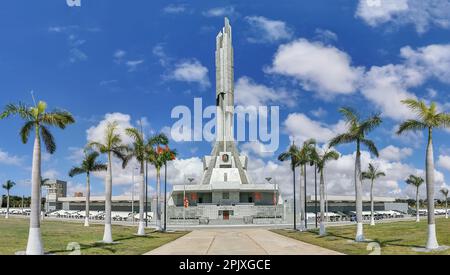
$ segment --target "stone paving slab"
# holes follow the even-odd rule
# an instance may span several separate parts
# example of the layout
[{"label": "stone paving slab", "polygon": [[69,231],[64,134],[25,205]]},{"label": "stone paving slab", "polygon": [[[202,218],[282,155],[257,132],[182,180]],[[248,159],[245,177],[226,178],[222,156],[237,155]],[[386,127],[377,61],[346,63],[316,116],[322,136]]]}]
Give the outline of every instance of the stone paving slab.
[{"label": "stone paving slab", "polygon": [[146,255],[342,255],[341,253],[306,243],[274,233],[265,229],[254,228],[248,229],[240,228],[232,229],[228,228],[226,229],[205,229],[195,230],[188,234],[172,242],[162,246],[145,254]]}]

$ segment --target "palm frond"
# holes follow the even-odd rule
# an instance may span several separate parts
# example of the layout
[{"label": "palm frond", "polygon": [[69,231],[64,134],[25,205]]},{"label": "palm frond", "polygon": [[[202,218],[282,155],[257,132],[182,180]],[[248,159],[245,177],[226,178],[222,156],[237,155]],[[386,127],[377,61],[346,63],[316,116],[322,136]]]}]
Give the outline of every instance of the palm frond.
[{"label": "palm frond", "polygon": [[411,185],[417,187],[417,188],[425,182],[423,178],[418,176],[412,175],[410,175],[408,179],[405,182],[409,185]]},{"label": "palm frond", "polygon": [[330,140],[329,145],[331,147],[335,147],[335,146],[344,144],[351,143],[357,140],[357,136],[354,135],[349,133],[345,133],[337,136]]},{"label": "palm frond", "polygon": [[288,152],[284,152],[282,153],[278,156],[278,160],[281,161],[285,161],[290,159],[291,158],[291,154]]},{"label": "palm frond", "polygon": [[416,120],[411,120],[411,119],[402,123],[397,131],[397,135],[401,135],[403,133],[407,131],[420,131],[425,129],[428,128],[428,125],[427,125],[423,122]]},{"label": "palm frond", "polygon": [[368,139],[361,139],[360,142],[366,146],[372,154],[378,157],[379,155],[378,149],[377,148],[374,142]]},{"label": "palm frond", "polygon": [[435,128],[436,127],[443,128],[450,128],[450,114],[448,113],[440,113],[435,116],[436,124]]},{"label": "palm frond", "polygon": [[134,128],[127,128],[125,131],[127,135],[131,137],[137,144],[143,144],[144,142],[143,136],[141,132],[138,129]]},{"label": "palm frond", "polygon": [[89,153],[87,153],[83,162],[84,163],[85,163],[87,167],[85,168],[89,168],[92,167],[95,163],[96,159],[99,157],[99,153],[95,151]]},{"label": "palm frond", "polygon": [[96,150],[100,152],[101,153],[106,153],[106,146],[103,144],[99,142],[89,142],[87,146],[89,148],[93,148],[91,149]]},{"label": "palm frond", "polygon": [[427,115],[429,111],[428,107],[426,106],[425,102],[419,100],[413,99],[407,99],[400,101],[404,104],[410,109],[414,112],[421,118],[425,118]]},{"label": "palm frond", "polygon": [[2,185],[2,188],[6,190],[10,190],[17,184],[13,181],[9,180],[7,180],[5,184]]},{"label": "palm frond", "polygon": [[95,172],[102,171],[106,171],[107,169],[107,165],[102,163],[96,163],[91,167],[91,171]]},{"label": "palm frond", "polygon": [[374,115],[362,122],[359,127],[360,129],[360,133],[364,134],[365,135],[372,131],[375,128],[379,126],[382,122],[382,120],[379,114],[375,114],[377,115]]},{"label": "palm frond", "polygon": [[33,121],[27,121],[24,126],[21,128],[20,132],[20,136],[23,143],[26,144],[28,141],[30,133],[33,128],[34,125],[35,127],[35,122]]},{"label": "palm frond", "polygon": [[58,127],[62,129],[65,129],[67,125],[75,123],[75,119],[73,117],[69,112],[65,111],[60,111],[58,110],[51,113],[46,113],[41,116],[41,122],[45,124]]},{"label": "palm frond", "polygon": [[32,115],[28,106],[23,103],[19,102],[16,106],[15,104],[10,104],[6,105],[4,110],[0,115],[0,119],[8,118],[10,116],[14,115],[18,115],[23,119],[30,120],[32,119]]},{"label": "palm frond", "polygon": [[323,158],[325,161],[334,160],[338,160],[340,156],[340,155],[337,151],[331,150],[332,151],[328,151],[324,154]]},{"label": "palm frond", "polygon": [[74,167],[70,169],[69,174],[70,177],[74,177],[74,176],[86,173],[87,171],[81,167]]},{"label": "palm frond", "polygon": [[360,116],[357,111],[350,107],[344,107],[339,109],[339,111],[346,119],[348,124],[349,123],[356,123],[359,121],[360,117]]},{"label": "palm frond", "polygon": [[46,127],[41,125],[40,127],[41,131],[41,135],[45,145],[48,153],[53,154],[56,150],[56,144],[53,136],[50,132]]}]

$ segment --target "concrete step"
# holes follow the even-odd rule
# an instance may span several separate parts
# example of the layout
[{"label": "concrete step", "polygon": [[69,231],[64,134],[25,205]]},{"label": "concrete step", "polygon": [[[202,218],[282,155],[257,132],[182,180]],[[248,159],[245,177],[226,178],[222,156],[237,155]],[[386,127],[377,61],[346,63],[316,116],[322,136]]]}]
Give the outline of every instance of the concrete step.
[{"label": "concrete step", "polygon": [[223,220],[219,219],[215,220],[211,219],[213,220],[209,220],[209,225],[244,225],[245,223],[243,219],[237,219]]}]

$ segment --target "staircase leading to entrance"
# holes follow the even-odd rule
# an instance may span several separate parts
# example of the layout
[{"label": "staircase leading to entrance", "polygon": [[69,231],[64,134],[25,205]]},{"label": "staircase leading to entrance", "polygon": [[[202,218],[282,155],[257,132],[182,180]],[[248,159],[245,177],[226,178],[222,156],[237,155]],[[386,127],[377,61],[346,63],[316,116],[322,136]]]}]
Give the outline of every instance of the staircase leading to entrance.
[{"label": "staircase leading to entrance", "polygon": [[209,220],[209,225],[243,225],[245,224],[244,219],[231,219],[227,220],[217,219],[211,219],[213,220]]}]

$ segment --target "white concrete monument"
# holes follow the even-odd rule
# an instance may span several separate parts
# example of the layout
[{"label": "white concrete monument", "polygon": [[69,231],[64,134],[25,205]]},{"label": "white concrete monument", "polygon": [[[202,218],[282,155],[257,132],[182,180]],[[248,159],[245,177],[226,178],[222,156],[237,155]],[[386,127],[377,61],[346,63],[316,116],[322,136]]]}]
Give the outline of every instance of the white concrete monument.
[{"label": "white concrete monument", "polygon": [[[216,50],[215,54],[216,64],[216,104],[217,108],[216,119],[216,140],[211,155],[203,157],[203,175],[201,179],[195,179],[196,185],[174,186],[172,197],[175,208],[174,212],[179,208],[184,206],[186,200],[189,207],[189,215],[197,218],[220,219],[224,220],[235,219],[252,218],[258,215],[258,206],[265,214],[270,215],[263,207],[269,208],[275,218],[277,205],[282,203],[279,194],[277,184],[255,184],[251,182],[247,173],[247,166],[248,160],[246,156],[240,156],[234,138],[234,62],[232,40],[232,30],[228,18],[225,18],[225,25],[216,38]],[[171,216],[180,216],[176,212]],[[183,213],[184,218],[187,213]]]}]

